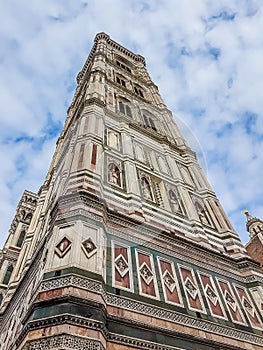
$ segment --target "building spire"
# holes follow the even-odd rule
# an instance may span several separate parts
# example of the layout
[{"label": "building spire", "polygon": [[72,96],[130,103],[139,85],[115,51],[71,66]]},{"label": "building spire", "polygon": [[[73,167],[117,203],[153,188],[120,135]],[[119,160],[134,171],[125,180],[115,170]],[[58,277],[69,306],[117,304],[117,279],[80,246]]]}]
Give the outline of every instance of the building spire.
[{"label": "building spire", "polygon": [[250,239],[253,239],[258,233],[262,233],[263,231],[263,221],[260,219],[249,214],[248,209],[247,211],[245,208],[244,213],[246,216],[247,217],[246,228],[249,233],[250,237]]}]

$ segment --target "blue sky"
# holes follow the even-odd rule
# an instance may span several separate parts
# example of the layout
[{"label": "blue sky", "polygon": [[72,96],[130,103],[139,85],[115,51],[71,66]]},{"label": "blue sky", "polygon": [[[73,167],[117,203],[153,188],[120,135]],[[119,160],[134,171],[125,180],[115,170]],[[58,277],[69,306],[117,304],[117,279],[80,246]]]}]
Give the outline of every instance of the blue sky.
[{"label": "blue sky", "polygon": [[1,156],[0,179],[0,246],[4,242],[19,199],[24,189],[38,191],[47,172],[54,149],[76,86],[76,75],[82,67],[91,48],[95,34],[104,31],[124,46],[146,57],[148,69],[168,107],[172,110],[178,123],[183,127],[189,143],[199,153],[202,167],[243,242],[248,240],[243,209],[247,208],[253,215],[263,218],[263,188],[262,184],[263,160],[263,96],[263,5],[262,1],[247,0],[177,0],[113,1],[99,0],[88,1],[52,0],[39,1],[31,0],[1,0],[0,41],[0,148]]}]

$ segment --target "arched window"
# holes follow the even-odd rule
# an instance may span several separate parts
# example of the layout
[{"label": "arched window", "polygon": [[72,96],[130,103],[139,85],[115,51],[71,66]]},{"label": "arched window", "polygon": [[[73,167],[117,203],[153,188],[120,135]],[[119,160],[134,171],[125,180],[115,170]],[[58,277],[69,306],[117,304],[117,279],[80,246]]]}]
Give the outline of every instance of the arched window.
[{"label": "arched window", "polygon": [[143,113],[143,117],[145,125],[150,128],[154,130],[155,131],[157,131],[156,124],[155,126],[154,118],[147,114]]},{"label": "arched window", "polygon": [[121,86],[126,87],[126,83],[125,79],[121,76],[116,76],[116,82],[121,85]]},{"label": "arched window", "polygon": [[129,117],[132,118],[132,114],[131,109],[127,102],[119,101],[119,111]]},{"label": "arched window", "polygon": [[18,240],[16,244],[17,247],[21,247],[23,243],[26,233],[26,231],[25,230],[21,231],[21,232],[19,236]]},{"label": "arched window", "polygon": [[110,163],[108,167],[108,180],[109,182],[114,184],[120,187],[121,185],[120,169],[119,168],[115,163]]},{"label": "arched window", "polygon": [[130,73],[131,73],[131,69],[127,66],[117,60],[116,62],[117,66],[118,66],[127,71]]},{"label": "arched window", "polygon": [[7,285],[9,283],[13,270],[13,265],[10,264],[7,269],[3,280],[3,284]]},{"label": "arched window", "polygon": [[134,90],[135,94],[143,98],[144,96],[142,88],[138,86],[134,86]]}]

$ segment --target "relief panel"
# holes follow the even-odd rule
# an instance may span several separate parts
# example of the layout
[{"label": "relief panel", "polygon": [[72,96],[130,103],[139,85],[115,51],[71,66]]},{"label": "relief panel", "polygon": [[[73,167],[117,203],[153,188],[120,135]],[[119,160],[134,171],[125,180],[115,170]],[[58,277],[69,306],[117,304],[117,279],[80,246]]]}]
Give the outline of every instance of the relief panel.
[{"label": "relief panel", "polygon": [[232,321],[236,323],[243,324],[247,325],[246,324],[245,320],[232,289],[228,281],[226,281],[216,278],[221,292],[226,305]]},{"label": "relief panel", "polygon": [[258,314],[253,303],[253,302],[248,294],[247,290],[243,287],[238,285],[234,285],[234,287],[238,295],[239,300],[242,305],[245,312],[250,323],[253,328],[262,329],[262,324],[261,322]]},{"label": "relief panel", "polygon": [[263,287],[257,286],[259,287],[256,287],[250,288],[250,291],[253,297],[253,299],[257,306],[260,313],[263,318]]},{"label": "relief panel", "polygon": [[198,284],[195,277],[193,269],[191,269],[181,265],[179,265],[179,269],[180,275],[182,282],[183,288],[185,293],[188,306],[190,310],[198,311],[204,313],[206,313],[205,307],[201,296],[201,292],[199,289]]},{"label": "relief panel", "polygon": [[153,259],[152,255],[141,251],[136,249],[136,256],[137,270],[139,289],[139,293],[142,295],[150,297],[157,299],[159,299],[159,295],[156,277]]},{"label": "relief panel", "polygon": [[208,304],[209,308],[210,311],[213,316],[225,319],[227,319],[227,317],[223,306],[214,282],[212,276],[206,274],[198,271],[198,275],[203,289],[206,300]]},{"label": "relief panel", "polygon": [[160,257],[157,257],[160,274],[161,278],[162,286],[164,293],[165,301],[179,306],[184,307],[181,293],[174,265],[174,263]]},{"label": "relief panel", "polygon": [[130,247],[120,243],[112,241],[112,276],[113,280],[112,281],[114,287],[131,291],[133,291],[133,280],[131,254]]}]

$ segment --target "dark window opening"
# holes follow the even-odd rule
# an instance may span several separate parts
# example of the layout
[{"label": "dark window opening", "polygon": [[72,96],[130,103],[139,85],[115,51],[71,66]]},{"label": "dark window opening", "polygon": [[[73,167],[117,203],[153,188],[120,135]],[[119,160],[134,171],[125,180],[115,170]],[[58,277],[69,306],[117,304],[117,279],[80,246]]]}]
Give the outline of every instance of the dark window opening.
[{"label": "dark window opening", "polygon": [[13,266],[11,265],[9,265],[7,269],[3,280],[3,284],[7,285],[9,283],[13,270]]},{"label": "dark window opening", "polygon": [[127,71],[130,73],[131,73],[131,69],[118,61],[116,61],[117,66],[118,66]]},{"label": "dark window opening", "polygon": [[124,114],[131,118],[132,118],[132,113],[131,109],[129,105],[124,103],[121,100],[119,103],[119,111]]},{"label": "dark window opening", "polygon": [[153,121],[152,118],[149,118],[150,126],[153,130],[157,131],[157,130]]},{"label": "dark window opening", "polygon": [[140,87],[134,86],[134,91],[138,96],[143,97],[144,97],[142,90],[143,89],[138,88]]},{"label": "dark window opening", "polygon": [[117,76],[116,78],[116,82],[124,87],[126,87],[126,83],[124,79],[121,79],[121,78]]},{"label": "dark window opening", "polygon": [[17,247],[21,247],[25,238],[26,232],[24,229],[20,234],[18,240],[16,244]]},{"label": "dark window opening", "polygon": [[132,117],[131,109],[127,104],[126,106],[126,112],[127,116]]},{"label": "dark window opening", "polygon": [[157,129],[154,122],[152,118],[148,116],[143,114],[143,117],[145,125],[150,128],[154,130],[155,131],[157,131]]}]

